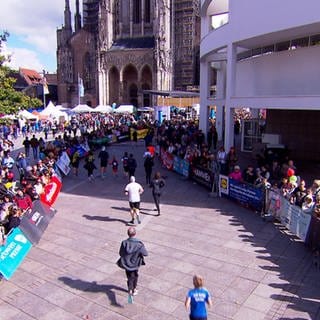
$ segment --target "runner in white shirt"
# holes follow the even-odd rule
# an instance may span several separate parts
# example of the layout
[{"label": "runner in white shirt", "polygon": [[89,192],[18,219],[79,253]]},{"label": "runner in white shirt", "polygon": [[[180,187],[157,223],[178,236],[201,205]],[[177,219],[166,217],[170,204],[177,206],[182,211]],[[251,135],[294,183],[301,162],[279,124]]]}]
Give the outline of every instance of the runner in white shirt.
[{"label": "runner in white shirt", "polygon": [[128,195],[129,199],[130,212],[132,220],[128,223],[133,224],[134,224],[134,220],[136,216],[138,222],[139,224],[141,223],[139,211],[140,211],[140,196],[144,191],[143,187],[139,184],[140,183],[135,182],[135,177],[131,175],[130,179],[130,183],[126,185],[125,190],[125,194]]}]

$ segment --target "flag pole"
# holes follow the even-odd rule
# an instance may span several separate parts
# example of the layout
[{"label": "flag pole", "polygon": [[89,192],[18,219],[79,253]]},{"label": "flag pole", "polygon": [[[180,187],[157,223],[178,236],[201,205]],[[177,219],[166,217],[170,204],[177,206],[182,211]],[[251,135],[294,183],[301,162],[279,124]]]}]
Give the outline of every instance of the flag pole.
[{"label": "flag pole", "polygon": [[[45,91],[45,87],[44,83],[42,84],[43,92],[43,106],[45,109],[46,105],[46,99],[45,95],[46,95]],[[43,81],[45,80],[45,71],[43,68]]]},{"label": "flag pole", "polygon": [[81,101],[80,96],[81,93],[80,92],[80,84],[81,86],[80,81],[80,77],[78,72],[78,105],[80,105],[80,99]]}]

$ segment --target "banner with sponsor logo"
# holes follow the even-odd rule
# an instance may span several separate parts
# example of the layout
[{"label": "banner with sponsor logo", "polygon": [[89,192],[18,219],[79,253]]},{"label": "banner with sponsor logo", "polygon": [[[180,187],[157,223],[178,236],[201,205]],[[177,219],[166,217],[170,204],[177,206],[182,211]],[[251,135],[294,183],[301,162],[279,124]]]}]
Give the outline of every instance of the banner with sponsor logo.
[{"label": "banner with sponsor logo", "polygon": [[51,219],[52,219],[56,212],[54,209],[38,200],[33,202],[33,207],[31,211],[25,213],[21,219],[20,228],[32,244],[35,244],[39,242],[42,235],[46,229]]},{"label": "banner with sponsor logo", "polygon": [[[256,211],[261,212],[265,201],[264,189],[254,187],[253,185],[236,181],[226,176],[221,176],[219,180],[220,181],[219,186],[220,190],[220,194],[228,197],[239,202],[244,206],[252,209]],[[223,189],[222,187],[223,182]]]},{"label": "banner with sponsor logo", "polygon": [[173,169],[176,172],[184,176],[185,177],[189,177],[189,169],[190,165],[188,161],[185,160],[180,158],[180,157],[175,156],[174,158]]},{"label": "banner with sponsor logo", "polygon": [[173,168],[174,158],[172,154],[168,152],[163,149],[161,149],[161,151],[160,158],[163,165],[164,166],[169,170],[173,170]]},{"label": "banner with sponsor logo", "polygon": [[192,180],[197,181],[197,182],[211,190],[212,190],[212,187],[214,179],[214,175],[211,170],[198,166],[191,166],[190,171],[190,175]]},{"label": "banner with sponsor logo", "polygon": [[[303,212],[301,208],[297,206],[291,204],[287,199],[271,190],[269,190],[268,193],[267,213],[272,214],[276,218],[280,220],[281,224],[285,226],[292,233],[300,238],[301,240],[306,241],[307,235],[309,228],[311,220],[311,215]],[[276,198],[276,201],[272,200]]]},{"label": "banner with sponsor logo", "polygon": [[6,244],[0,247],[0,272],[7,280],[10,279],[13,274],[19,266],[31,248],[32,244],[21,231],[20,228],[15,228],[8,234]]},{"label": "banner with sponsor logo", "polygon": [[57,176],[53,176],[50,181],[44,188],[44,194],[43,192],[40,196],[40,199],[41,201],[49,206],[52,206],[55,202],[60,192],[62,186],[62,182],[59,180]]},{"label": "banner with sponsor logo", "polygon": [[221,197],[222,194],[227,195],[229,195],[229,180],[228,176],[223,175],[219,175],[219,196]]}]

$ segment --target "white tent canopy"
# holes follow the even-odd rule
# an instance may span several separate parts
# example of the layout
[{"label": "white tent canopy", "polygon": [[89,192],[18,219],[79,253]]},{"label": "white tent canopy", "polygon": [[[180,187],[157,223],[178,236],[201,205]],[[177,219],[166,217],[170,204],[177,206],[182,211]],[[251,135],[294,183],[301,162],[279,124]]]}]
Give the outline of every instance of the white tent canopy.
[{"label": "white tent canopy", "polygon": [[54,119],[58,119],[62,117],[66,120],[69,118],[67,112],[62,111],[60,107],[61,106],[54,106],[54,104],[50,101],[46,108],[39,113],[42,115],[47,116]]},{"label": "white tent canopy", "polygon": [[19,110],[18,117],[22,118],[26,120],[38,120],[38,116],[31,113],[26,110],[21,110],[20,112]]},{"label": "white tent canopy", "polygon": [[113,112],[111,111],[113,110],[112,107],[109,105],[99,105],[94,109],[93,110],[94,112],[107,113]]},{"label": "white tent canopy", "polygon": [[80,113],[83,112],[92,112],[95,110],[93,109],[87,105],[85,104],[80,104],[78,105],[71,110],[74,112]]},{"label": "white tent canopy", "polygon": [[60,110],[50,101],[45,109],[40,112],[41,115],[49,116],[57,112],[58,111]]},{"label": "white tent canopy", "polygon": [[119,107],[114,110],[114,112],[119,113],[124,113],[128,112],[129,113],[133,113],[134,109],[134,106],[132,105],[120,105]]},{"label": "white tent canopy", "polygon": [[137,111],[144,112],[149,112],[154,111],[154,108],[150,107],[141,107],[137,109]]}]

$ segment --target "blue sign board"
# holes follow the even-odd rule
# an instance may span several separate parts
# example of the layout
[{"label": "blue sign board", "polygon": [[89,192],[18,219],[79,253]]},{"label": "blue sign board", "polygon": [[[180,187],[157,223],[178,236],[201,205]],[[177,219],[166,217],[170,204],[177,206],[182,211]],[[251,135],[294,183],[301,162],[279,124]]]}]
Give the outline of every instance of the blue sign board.
[{"label": "blue sign board", "polygon": [[189,177],[189,162],[176,156],[175,158],[174,156],[173,170],[178,173],[186,177]]},{"label": "blue sign board", "polygon": [[252,185],[244,183],[239,182],[232,179],[229,179],[229,197],[233,199],[238,201],[244,205],[250,207],[255,210],[257,211],[261,211],[264,201],[264,193],[262,189],[261,188],[257,188]]},{"label": "blue sign board", "polygon": [[9,234],[7,238],[6,245],[0,247],[0,273],[7,279],[11,278],[13,274],[19,266],[31,248],[32,246],[31,242],[24,235],[19,228],[14,228]]}]

